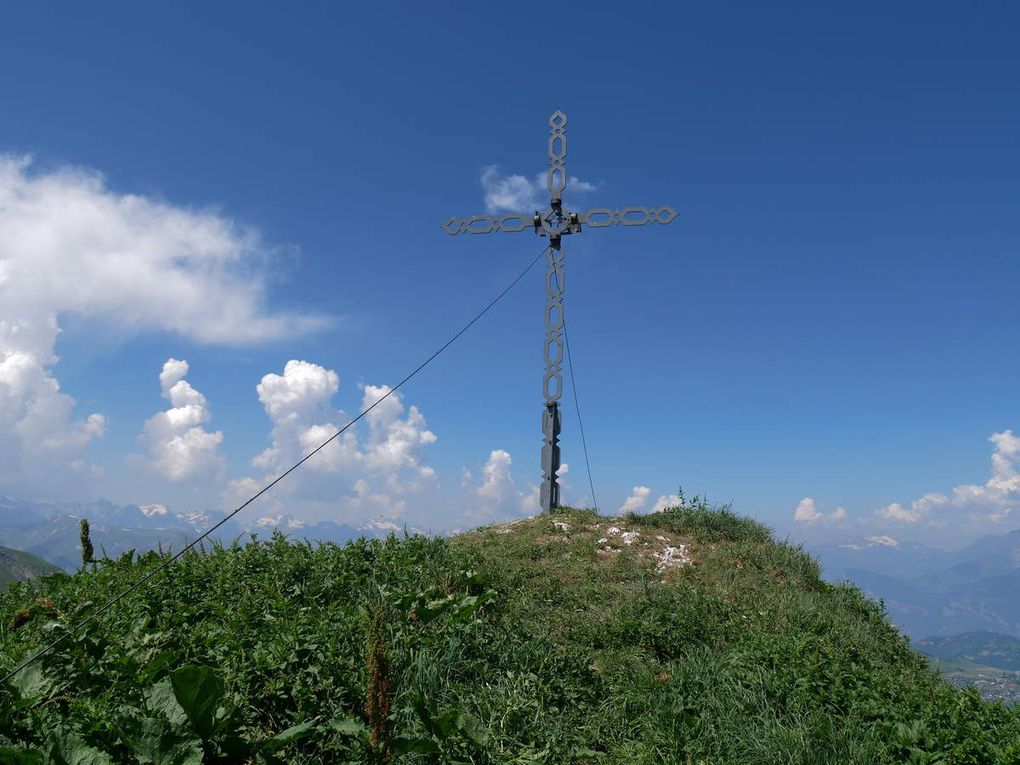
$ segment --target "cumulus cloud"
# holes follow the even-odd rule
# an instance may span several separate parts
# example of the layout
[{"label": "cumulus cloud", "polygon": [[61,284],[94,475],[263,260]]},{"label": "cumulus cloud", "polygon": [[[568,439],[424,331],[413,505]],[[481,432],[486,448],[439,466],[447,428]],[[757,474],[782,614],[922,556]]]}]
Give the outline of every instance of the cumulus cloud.
[{"label": "cumulus cloud", "polygon": [[477,494],[481,497],[498,503],[515,493],[515,488],[510,469],[512,464],[512,457],[508,451],[501,449],[492,451],[482,471],[483,481],[477,488]]},{"label": "cumulus cloud", "polygon": [[651,491],[650,487],[640,486],[633,487],[632,493],[624,502],[618,511],[620,513],[637,512],[644,508],[648,502]]},{"label": "cumulus cloud", "polygon": [[53,480],[55,472],[77,473],[98,470],[80,458],[89,441],[104,435],[107,420],[101,413],[93,413],[82,419],[74,418],[75,400],[61,391],[58,381],[48,372],[45,361],[32,352],[16,349],[11,339],[18,336],[18,326],[0,319],[0,484],[19,487],[43,480]]},{"label": "cumulus cloud", "polygon": [[[471,473],[464,469],[462,486],[467,492],[468,509],[464,512],[467,516],[481,522],[491,523],[534,515],[540,511],[540,488],[538,483],[529,483],[522,489],[512,476],[513,461],[510,453],[503,449],[494,449],[490,454],[481,471],[481,481],[476,484],[472,483]],[[569,465],[563,463],[557,473],[562,499],[570,490],[570,485],[563,479],[569,470]]]},{"label": "cumulus cloud", "polygon": [[70,313],[106,324],[124,335],[149,331],[167,331],[208,343],[250,343],[291,335],[326,325],[324,317],[267,313],[264,308],[266,273],[272,252],[255,233],[214,212],[185,209],[159,200],[111,191],[99,174],[76,167],[37,172],[28,158],[0,154],[0,480],[10,487],[13,476],[25,477],[30,461],[43,461],[48,478],[58,469],[82,469],[84,448],[105,430],[106,421],[101,412],[78,418],[74,399],[62,392],[53,370],[61,317]]},{"label": "cumulus cloud", "polygon": [[[339,430],[349,420],[343,412],[332,408],[331,401],[339,389],[339,377],[335,371],[301,360],[290,360],[286,364],[282,375],[267,373],[256,386],[256,392],[272,424],[271,439],[272,445],[253,459],[254,466],[266,470],[275,470],[288,467]],[[359,457],[356,432],[351,429],[333,441],[306,464],[309,471],[336,472],[357,464]]]},{"label": "cumulus cloud", "polygon": [[[519,174],[504,175],[497,165],[491,165],[483,168],[480,179],[484,194],[484,201],[487,211],[491,214],[511,212],[531,212],[535,210],[547,209],[549,197],[546,172],[537,173],[532,180]],[[565,194],[585,194],[595,191],[599,186],[572,176],[566,186]]]},{"label": "cumulus cloud", "polygon": [[[341,499],[344,507],[362,517],[368,512],[392,518],[403,514],[407,506],[405,495],[436,487],[436,471],[424,462],[424,449],[438,440],[428,428],[425,417],[416,406],[406,407],[399,391],[382,400],[360,423],[333,440],[305,464],[301,475],[296,474],[279,490],[315,503]],[[255,389],[271,423],[270,446],[252,460],[253,467],[266,471],[264,481],[289,467],[338,432],[351,419],[342,411],[333,407],[332,401],[340,389],[340,376],[334,371],[308,361],[293,359],[286,363],[282,374],[266,373]],[[389,386],[365,385],[362,392],[362,409],[367,408],[391,392]],[[257,480],[250,477],[234,481],[226,497],[231,501],[259,485]]]},{"label": "cumulus cloud", "polygon": [[798,504],[794,512],[794,518],[796,522],[809,524],[832,523],[845,520],[847,516],[846,510],[842,507],[838,507],[829,514],[825,514],[817,509],[814,499],[810,497],[804,497]]},{"label": "cumulus cloud", "polygon": [[991,476],[984,485],[963,484],[954,488],[952,502],[954,506],[967,510],[975,520],[985,519],[994,522],[1002,521],[1010,515],[1020,503],[1020,473],[1017,466],[1020,461],[1020,439],[1009,430],[990,435],[989,439],[995,446],[991,459]]},{"label": "cumulus cloud", "polygon": [[[363,459],[368,470],[392,472],[406,468],[412,470],[421,479],[428,480],[434,476],[434,470],[420,464],[422,448],[438,441],[436,435],[428,430],[425,418],[414,404],[408,408],[406,417],[403,416],[404,406],[399,393],[387,397],[366,415],[370,431],[366,438]],[[365,385],[361,410],[366,409],[390,393],[390,386]]]},{"label": "cumulus cloud", "polygon": [[660,512],[668,508],[678,506],[682,504],[682,501],[677,493],[672,495],[660,495],[653,506],[651,512]]},{"label": "cumulus cloud", "polygon": [[159,377],[163,396],[170,401],[171,407],[154,415],[146,422],[140,439],[148,450],[147,464],[156,473],[174,482],[221,477],[225,468],[224,462],[218,451],[223,439],[222,431],[208,432],[201,426],[211,418],[205,397],[184,379],[190,369],[187,361],[170,358],[164,365]]},{"label": "cumulus cloud", "polygon": [[911,524],[944,525],[949,520],[956,520],[946,514],[955,511],[958,518],[961,514],[976,524],[999,523],[1012,515],[1020,504],[1020,472],[1017,467],[1020,462],[1020,440],[1010,429],[990,435],[989,440],[995,446],[991,459],[991,475],[984,484],[963,484],[955,487],[950,496],[936,492],[930,492],[906,506],[895,501],[875,511],[874,517],[881,522],[892,524]]}]

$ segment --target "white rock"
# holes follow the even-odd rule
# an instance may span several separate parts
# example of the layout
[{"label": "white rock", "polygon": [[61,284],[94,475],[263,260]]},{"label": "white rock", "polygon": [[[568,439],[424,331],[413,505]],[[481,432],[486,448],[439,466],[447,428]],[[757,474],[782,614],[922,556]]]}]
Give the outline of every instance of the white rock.
[{"label": "white rock", "polygon": [[671,568],[674,568],[690,564],[691,560],[689,552],[685,545],[679,545],[675,547],[668,546],[661,552],[652,553],[658,559],[657,570],[661,572]]}]

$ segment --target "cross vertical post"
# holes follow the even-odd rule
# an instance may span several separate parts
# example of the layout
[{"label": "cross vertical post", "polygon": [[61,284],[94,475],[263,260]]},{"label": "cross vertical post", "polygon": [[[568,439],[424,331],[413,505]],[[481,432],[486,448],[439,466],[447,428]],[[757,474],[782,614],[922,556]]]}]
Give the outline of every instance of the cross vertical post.
[{"label": "cross vertical post", "polygon": [[501,215],[478,215],[467,218],[450,217],[442,227],[450,236],[463,233],[484,234],[496,231],[517,232],[532,228],[538,236],[548,237],[546,288],[543,395],[545,399],[542,415],[543,446],[541,452],[542,483],[540,489],[540,504],[543,512],[550,513],[560,506],[559,488],[557,474],[561,466],[559,440],[561,429],[559,402],[563,391],[562,366],[564,355],[564,255],[561,244],[562,236],[581,232],[582,224],[597,228],[613,225],[636,226],[650,223],[669,224],[678,214],[667,205],[658,208],[630,207],[618,209],[599,208],[580,213],[563,211],[562,195],[567,185],[566,162],[567,149],[566,132],[567,116],[558,109],[549,118],[547,187],[550,195],[549,209],[532,213],[513,213]]},{"label": "cross vertical post", "polygon": [[[562,379],[564,308],[564,256],[561,245],[561,232],[549,233],[549,245],[546,251],[547,261],[545,323],[546,334],[544,348],[545,373],[543,380],[544,408],[542,414],[542,429],[544,441],[541,454],[542,483],[540,489],[540,504],[542,512],[550,513],[559,503],[559,488],[557,474],[560,468],[560,449],[558,444],[561,427],[559,409],[559,402],[563,388]],[[566,184],[566,115],[557,110],[549,119],[550,134],[548,144],[549,167],[547,174],[547,185],[550,196],[550,209],[553,219],[563,220],[562,205],[562,194]]]}]

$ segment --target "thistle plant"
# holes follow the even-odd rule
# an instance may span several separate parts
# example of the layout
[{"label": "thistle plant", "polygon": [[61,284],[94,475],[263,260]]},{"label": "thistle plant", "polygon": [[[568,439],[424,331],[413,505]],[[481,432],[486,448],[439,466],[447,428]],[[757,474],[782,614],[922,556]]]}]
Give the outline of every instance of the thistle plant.
[{"label": "thistle plant", "polygon": [[366,648],[366,662],[368,673],[365,703],[364,709],[370,729],[370,742],[373,748],[382,751],[385,758],[389,748],[389,717],[391,709],[391,673],[386,647],[386,615],[385,606],[379,605],[371,609]]},{"label": "thistle plant", "polygon": [[90,537],[89,523],[87,517],[80,520],[80,540],[82,551],[82,557],[83,565],[86,565],[94,561],[94,549]]}]

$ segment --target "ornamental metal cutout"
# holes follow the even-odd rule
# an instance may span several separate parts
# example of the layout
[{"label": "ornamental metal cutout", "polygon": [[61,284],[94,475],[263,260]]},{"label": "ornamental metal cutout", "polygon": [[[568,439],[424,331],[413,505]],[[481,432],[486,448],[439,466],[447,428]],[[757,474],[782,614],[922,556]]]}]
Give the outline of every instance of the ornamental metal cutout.
[{"label": "ornamental metal cutout", "polygon": [[548,210],[491,216],[477,215],[465,218],[450,217],[441,227],[449,234],[486,234],[496,232],[513,233],[531,229],[538,235],[548,238],[546,288],[543,394],[545,401],[542,414],[543,447],[540,454],[543,475],[540,496],[542,512],[550,513],[559,505],[559,489],[557,475],[560,465],[560,449],[558,444],[561,426],[558,404],[563,392],[562,376],[564,317],[564,254],[560,243],[563,236],[582,232],[582,226],[601,228],[615,225],[632,226],[671,223],[678,215],[671,207],[627,207],[619,209],[597,208],[582,212],[563,211],[562,196],[567,186],[566,158],[567,154],[566,115],[558,110],[549,117],[548,160],[547,184],[550,197]]}]

